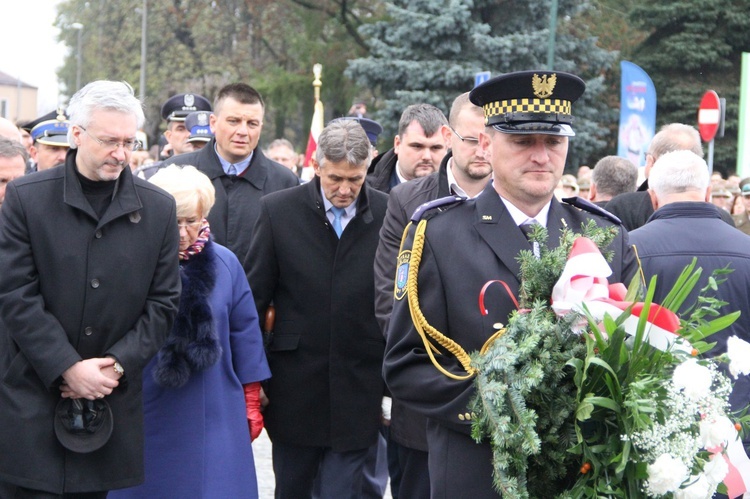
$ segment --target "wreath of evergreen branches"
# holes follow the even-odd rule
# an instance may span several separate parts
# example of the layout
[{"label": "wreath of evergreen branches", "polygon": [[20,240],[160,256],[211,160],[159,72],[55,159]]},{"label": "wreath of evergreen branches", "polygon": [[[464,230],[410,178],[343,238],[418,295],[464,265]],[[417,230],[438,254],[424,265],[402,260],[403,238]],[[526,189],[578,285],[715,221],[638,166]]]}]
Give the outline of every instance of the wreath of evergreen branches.
[{"label": "wreath of evergreen branches", "polygon": [[562,230],[559,247],[550,249],[545,246],[548,236],[545,226],[535,225],[529,240],[539,242],[540,254],[539,259],[529,250],[523,250],[518,257],[521,266],[519,299],[520,309],[511,314],[505,333],[497,338],[485,354],[474,353],[471,360],[479,373],[475,380],[477,394],[470,406],[475,415],[471,436],[477,441],[489,440],[493,450],[494,486],[505,498],[552,497],[567,490],[575,481],[579,466],[572,458],[568,450],[576,444],[575,415],[577,389],[573,380],[574,369],[565,365],[569,360],[586,356],[586,346],[580,335],[572,331],[575,313],[559,319],[549,306],[552,289],[562,273],[574,240],[580,236],[588,237],[598,246],[607,260],[611,261],[613,252],[603,252],[617,234],[617,227],[600,227],[592,220],[581,226],[580,234],[568,229]]}]

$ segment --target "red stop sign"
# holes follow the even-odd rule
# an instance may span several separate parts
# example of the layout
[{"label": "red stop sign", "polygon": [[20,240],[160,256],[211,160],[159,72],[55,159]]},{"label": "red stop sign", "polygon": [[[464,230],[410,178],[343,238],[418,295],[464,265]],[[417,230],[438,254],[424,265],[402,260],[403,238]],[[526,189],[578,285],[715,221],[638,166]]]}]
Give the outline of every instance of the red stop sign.
[{"label": "red stop sign", "polygon": [[719,97],[716,92],[712,90],[706,91],[701,100],[698,113],[698,128],[701,138],[706,142],[713,140],[720,126],[721,110]]}]

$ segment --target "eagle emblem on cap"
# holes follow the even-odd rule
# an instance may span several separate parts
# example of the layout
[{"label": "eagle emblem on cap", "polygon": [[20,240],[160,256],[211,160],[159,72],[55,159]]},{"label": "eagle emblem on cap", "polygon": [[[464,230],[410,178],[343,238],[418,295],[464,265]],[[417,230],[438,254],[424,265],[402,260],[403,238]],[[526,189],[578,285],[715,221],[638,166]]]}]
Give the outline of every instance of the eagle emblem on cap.
[{"label": "eagle emblem on cap", "polygon": [[555,86],[557,78],[556,74],[540,76],[534,73],[532,80],[532,84],[534,95],[540,98],[546,98],[552,95]]},{"label": "eagle emblem on cap", "polygon": [[185,94],[183,101],[184,101],[184,105],[187,107],[193,107],[195,102],[195,98],[193,94]]}]

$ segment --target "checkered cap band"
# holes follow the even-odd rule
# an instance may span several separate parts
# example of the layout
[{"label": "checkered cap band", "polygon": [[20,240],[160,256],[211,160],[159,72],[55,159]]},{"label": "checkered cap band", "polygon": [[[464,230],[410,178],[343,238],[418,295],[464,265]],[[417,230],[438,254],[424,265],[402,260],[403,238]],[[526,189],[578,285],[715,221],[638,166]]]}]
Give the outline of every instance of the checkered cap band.
[{"label": "checkered cap band", "polygon": [[516,113],[529,114],[550,114],[554,115],[558,114],[570,116],[572,113],[572,107],[570,101],[559,99],[535,99],[525,98],[491,102],[483,106],[486,122],[490,124],[490,118]]}]

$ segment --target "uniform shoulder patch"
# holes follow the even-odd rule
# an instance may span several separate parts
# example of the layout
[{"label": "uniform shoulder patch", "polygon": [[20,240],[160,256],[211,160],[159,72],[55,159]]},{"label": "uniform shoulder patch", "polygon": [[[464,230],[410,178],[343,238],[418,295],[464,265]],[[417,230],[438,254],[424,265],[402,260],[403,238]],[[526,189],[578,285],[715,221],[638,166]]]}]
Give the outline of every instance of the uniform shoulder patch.
[{"label": "uniform shoulder patch", "polygon": [[397,267],[396,276],[394,284],[394,297],[397,301],[403,299],[406,294],[409,269],[409,265],[411,254],[411,250],[404,250],[399,253],[397,260]]},{"label": "uniform shoulder patch", "polygon": [[587,200],[576,196],[577,197],[564,198],[561,200],[565,203],[576,207],[582,210],[602,217],[617,225],[622,225],[622,221],[616,216],[605,209]]},{"label": "uniform shoulder patch", "polygon": [[454,195],[436,199],[431,201],[426,202],[419,206],[414,212],[411,218],[411,222],[417,222],[424,218],[427,213],[433,210],[438,209],[442,210],[457,204],[462,203],[468,199],[466,198]]}]

